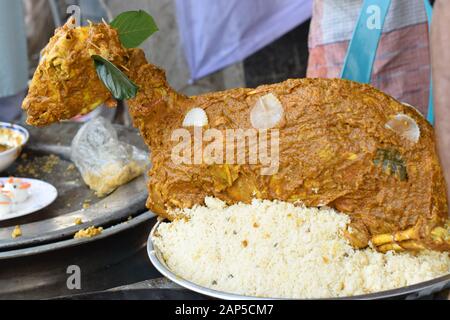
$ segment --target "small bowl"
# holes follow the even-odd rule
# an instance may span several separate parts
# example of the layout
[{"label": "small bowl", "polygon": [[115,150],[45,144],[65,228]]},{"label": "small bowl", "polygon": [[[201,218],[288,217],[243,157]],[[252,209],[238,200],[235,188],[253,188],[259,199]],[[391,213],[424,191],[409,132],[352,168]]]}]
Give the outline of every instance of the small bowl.
[{"label": "small bowl", "polygon": [[20,126],[4,122],[0,122],[0,146],[6,146],[9,148],[2,152],[0,147],[0,172],[6,169],[13,164],[15,160],[19,157],[23,148],[29,140],[29,132],[24,128]]}]

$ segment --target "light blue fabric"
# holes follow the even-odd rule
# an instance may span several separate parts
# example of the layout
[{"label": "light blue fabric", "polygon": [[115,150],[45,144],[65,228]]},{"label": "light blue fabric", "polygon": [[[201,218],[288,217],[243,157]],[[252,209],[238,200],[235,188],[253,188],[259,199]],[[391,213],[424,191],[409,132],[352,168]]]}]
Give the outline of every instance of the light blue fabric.
[{"label": "light blue fabric", "polygon": [[26,89],[28,80],[28,62],[26,38],[24,15],[22,1],[18,0],[0,0],[0,98],[12,96]]},{"label": "light blue fabric", "polygon": [[[346,79],[363,83],[370,83],[373,66],[375,59],[384,24],[391,2],[390,0],[364,0],[360,15],[354,31],[344,63],[341,77]],[[379,25],[371,25],[369,20],[374,14],[377,15],[380,21],[378,21]],[[373,13],[374,7],[377,12]]]},{"label": "light blue fabric", "polygon": [[198,79],[234,63],[242,60],[275,40],[311,17],[312,13],[312,0],[176,0],[178,24],[192,79]]},{"label": "light blue fabric", "polygon": [[[391,0],[364,0],[361,12],[353,34],[345,60],[341,76],[342,78],[364,83],[370,83],[373,65],[376,53],[380,39],[385,19],[390,6]],[[369,15],[369,8],[374,6],[378,8],[381,20],[380,23],[380,28],[373,28],[369,29],[367,23]],[[430,81],[430,86],[429,103],[427,119],[434,126],[433,87],[432,81]],[[433,9],[429,0],[424,0],[425,9],[426,11],[429,29],[431,30],[432,14]]]},{"label": "light blue fabric", "polygon": [[[433,88],[433,84],[432,80],[430,80],[430,84],[429,105],[428,109],[427,120],[434,126],[435,122],[434,111]],[[428,20],[429,34],[431,35],[432,14],[433,10],[433,9],[429,0],[424,0],[424,3],[427,15]]]}]

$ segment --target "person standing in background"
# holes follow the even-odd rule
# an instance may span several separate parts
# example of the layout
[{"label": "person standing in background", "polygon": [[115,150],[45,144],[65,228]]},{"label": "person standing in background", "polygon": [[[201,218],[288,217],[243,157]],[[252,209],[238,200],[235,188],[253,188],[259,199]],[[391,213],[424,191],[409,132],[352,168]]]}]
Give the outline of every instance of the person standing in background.
[{"label": "person standing in background", "polygon": [[[408,103],[419,109],[422,114],[426,116],[428,111],[430,76],[430,58],[428,21],[423,0],[392,0],[384,25],[382,34],[374,63],[371,84],[402,102]],[[343,65],[350,41],[362,7],[363,1],[359,0],[314,0],[309,43],[310,53],[307,77],[340,78]]]},{"label": "person standing in background", "polygon": [[22,1],[0,0],[0,121],[10,121],[17,120],[21,113],[20,107],[27,87],[28,79],[28,66],[27,43],[24,18],[24,10]]},{"label": "person standing in background", "polygon": [[450,40],[450,1],[446,0],[437,0],[435,4],[432,27],[431,40],[432,62],[434,93],[435,118],[436,134],[438,145],[438,150],[444,173],[447,183],[448,198],[450,199],[450,52],[449,48]]},{"label": "person standing in background", "polygon": [[53,35],[56,27],[53,19],[52,14],[48,0],[23,0],[25,9],[25,21],[27,34],[28,52],[30,67],[30,76],[33,74],[39,62],[41,51]]}]

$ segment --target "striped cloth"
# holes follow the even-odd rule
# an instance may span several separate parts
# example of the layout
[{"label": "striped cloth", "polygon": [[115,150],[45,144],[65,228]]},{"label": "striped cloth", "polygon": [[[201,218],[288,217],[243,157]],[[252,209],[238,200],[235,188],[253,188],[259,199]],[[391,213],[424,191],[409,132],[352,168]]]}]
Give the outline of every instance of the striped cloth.
[{"label": "striped cloth", "polygon": [[[425,115],[427,115],[430,79],[430,57],[427,19],[423,2],[422,0],[392,0],[388,15],[387,15],[373,70],[371,84],[399,100],[415,106]],[[362,6],[362,0],[314,0],[309,43],[310,55],[308,69],[308,77],[339,78],[350,40]]]}]

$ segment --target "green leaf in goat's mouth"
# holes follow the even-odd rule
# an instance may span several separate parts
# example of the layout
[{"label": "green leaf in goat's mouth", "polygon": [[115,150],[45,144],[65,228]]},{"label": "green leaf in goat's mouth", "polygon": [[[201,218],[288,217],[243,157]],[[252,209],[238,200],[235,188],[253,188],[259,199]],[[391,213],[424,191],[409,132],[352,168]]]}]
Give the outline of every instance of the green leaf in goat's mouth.
[{"label": "green leaf in goat's mouth", "polygon": [[97,73],[100,79],[109,90],[115,99],[120,100],[126,100],[134,98],[137,94],[139,87],[132,81],[117,67],[112,63],[106,59],[98,55],[93,55],[92,58],[94,61]]}]

